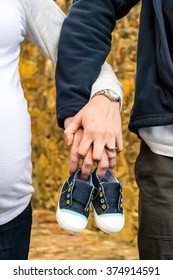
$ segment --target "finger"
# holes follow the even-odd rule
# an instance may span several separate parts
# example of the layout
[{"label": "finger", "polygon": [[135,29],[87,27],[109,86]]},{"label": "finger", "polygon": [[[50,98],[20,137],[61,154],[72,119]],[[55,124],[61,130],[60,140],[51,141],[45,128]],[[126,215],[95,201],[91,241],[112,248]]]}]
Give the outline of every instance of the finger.
[{"label": "finger", "polygon": [[115,171],[114,170],[116,163],[116,157],[115,157],[111,159],[109,159],[109,168],[111,171]]},{"label": "finger", "polygon": [[78,150],[78,156],[80,159],[84,159],[87,154],[89,150],[92,145],[92,140],[90,139],[85,136],[85,132],[83,136],[83,137],[80,143]]},{"label": "finger", "polygon": [[70,157],[70,164],[69,169],[70,173],[71,173],[75,172],[78,168],[79,164],[78,149],[80,142],[83,136],[83,130],[81,129],[77,129],[79,130],[75,133],[74,138],[74,140],[71,148]]},{"label": "finger", "polygon": [[[71,146],[74,140],[74,134],[69,134],[65,136],[65,142],[67,146]],[[65,135],[65,132],[64,133]]]},{"label": "finger", "polygon": [[97,174],[100,179],[101,179],[105,176],[107,169],[108,171],[109,165],[109,161],[108,156],[105,150],[104,149],[103,154],[101,160],[98,162],[97,167]]},{"label": "finger", "polygon": [[90,147],[85,158],[84,158],[81,169],[81,179],[85,181],[87,180],[92,170],[93,163],[92,156],[92,146],[90,146]]},{"label": "finger", "polygon": [[122,133],[120,133],[117,137],[116,141],[117,145],[117,153],[120,153],[123,149],[123,142]]},{"label": "finger", "polygon": [[66,129],[73,119],[75,117],[67,117],[64,121],[64,128]]},{"label": "finger", "polygon": [[81,127],[81,122],[82,122],[81,118],[81,114],[78,113],[77,115],[73,117],[72,121],[70,123],[64,131],[64,133],[66,140],[66,144],[68,145],[72,145],[74,139],[74,135],[79,128]]},{"label": "finger", "polygon": [[99,139],[97,141],[96,139],[93,143],[93,159],[94,161],[99,162],[102,158],[104,152],[105,146],[105,144],[102,140],[101,142]]},{"label": "finger", "polygon": [[107,144],[105,145],[105,149],[109,159],[112,159],[116,157],[118,148],[115,144],[116,143],[112,144]]}]

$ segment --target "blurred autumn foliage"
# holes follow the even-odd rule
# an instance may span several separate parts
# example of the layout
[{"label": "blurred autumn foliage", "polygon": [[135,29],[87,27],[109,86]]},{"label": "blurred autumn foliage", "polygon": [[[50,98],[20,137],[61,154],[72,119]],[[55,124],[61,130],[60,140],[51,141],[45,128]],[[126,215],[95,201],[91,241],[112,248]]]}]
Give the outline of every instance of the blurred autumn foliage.
[{"label": "blurred autumn foliage", "polygon": [[[42,55],[36,46],[26,40],[22,45],[22,50],[20,62],[20,67],[21,79],[32,120],[32,150],[33,172],[33,184],[35,188],[35,193],[33,197],[33,204],[35,208],[43,208],[55,211],[58,199],[59,191],[64,181],[68,177],[69,155],[69,151],[64,142],[63,129],[59,129],[56,122],[55,105],[55,88],[54,77],[55,69],[51,62]],[[124,206],[126,218],[126,223],[124,228],[117,236],[117,238],[131,242],[136,237],[137,221],[137,216],[138,190],[134,178],[134,164],[139,146],[139,142],[137,136],[128,132],[128,124],[130,113],[133,103],[136,65],[136,52],[138,32],[140,5],[137,5],[126,17],[118,21],[115,30],[112,35],[112,49],[107,60],[113,67],[113,68],[124,87],[124,97],[122,115],[122,121],[124,145],[124,151],[118,155],[115,173],[117,177],[123,184],[124,202]],[[57,4],[61,7],[66,14],[71,1],[57,0]],[[96,230],[91,219],[90,227]]]}]

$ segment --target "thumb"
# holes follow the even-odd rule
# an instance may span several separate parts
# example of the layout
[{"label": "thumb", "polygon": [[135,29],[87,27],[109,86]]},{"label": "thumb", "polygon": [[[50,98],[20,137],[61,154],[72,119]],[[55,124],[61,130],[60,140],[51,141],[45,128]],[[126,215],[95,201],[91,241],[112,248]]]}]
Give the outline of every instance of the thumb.
[{"label": "thumb", "polygon": [[70,146],[71,144],[72,146],[74,135],[79,128],[81,127],[82,121],[81,114],[79,113],[76,115],[75,115],[70,123],[64,131],[64,133],[66,140],[66,144]]}]

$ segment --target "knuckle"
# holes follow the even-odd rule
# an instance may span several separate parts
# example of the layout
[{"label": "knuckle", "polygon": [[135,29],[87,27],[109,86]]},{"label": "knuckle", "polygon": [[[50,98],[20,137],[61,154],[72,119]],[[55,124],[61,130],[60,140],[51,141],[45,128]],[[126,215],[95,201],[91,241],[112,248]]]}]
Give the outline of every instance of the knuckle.
[{"label": "knuckle", "polygon": [[100,163],[100,168],[103,170],[107,170],[109,166],[109,165],[108,161],[104,161]]},{"label": "knuckle", "polygon": [[85,155],[78,153],[78,158],[83,160],[85,157]]},{"label": "knuckle", "polygon": [[87,134],[89,138],[94,138],[99,137],[104,134],[102,128],[98,127],[93,127],[95,126],[91,127],[90,128],[87,132],[86,134]]},{"label": "knuckle", "polygon": [[108,131],[106,135],[107,135],[108,139],[115,138],[114,132],[112,131]]},{"label": "knuckle", "polygon": [[78,157],[83,158],[85,158],[86,154],[86,152],[82,149],[79,148],[77,153]]},{"label": "knuckle", "polygon": [[93,162],[94,161],[88,159],[84,161],[84,165],[88,168],[92,166]]},{"label": "knuckle", "polygon": [[69,134],[68,129],[65,129],[64,131],[64,135],[67,136]]},{"label": "knuckle", "polygon": [[92,126],[88,127],[88,128],[86,132],[86,134],[90,135],[95,134],[97,130],[96,130],[95,126]]},{"label": "knuckle", "polygon": [[71,149],[71,155],[70,153],[71,160],[73,158],[77,158],[77,149],[73,147],[72,151]]},{"label": "knuckle", "polygon": [[108,159],[111,160],[116,159],[116,155],[108,155]]},{"label": "knuckle", "polygon": [[73,164],[76,164],[78,162],[78,158],[75,156],[71,156],[70,162]]},{"label": "knuckle", "polygon": [[98,162],[102,159],[101,158],[97,156],[93,156],[93,160],[94,162]]}]

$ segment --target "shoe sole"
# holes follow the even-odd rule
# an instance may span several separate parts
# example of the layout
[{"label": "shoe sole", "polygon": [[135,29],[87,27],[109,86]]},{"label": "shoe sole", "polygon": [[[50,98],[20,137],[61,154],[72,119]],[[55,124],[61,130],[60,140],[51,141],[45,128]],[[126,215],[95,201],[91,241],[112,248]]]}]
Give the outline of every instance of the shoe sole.
[{"label": "shoe sole", "polygon": [[94,208],[93,209],[94,213],[94,217],[96,224],[100,230],[101,230],[106,233],[110,234],[117,233],[124,227],[125,219],[123,214],[123,222],[121,226],[122,227],[116,228],[111,228],[106,225],[105,226],[105,222],[104,224],[99,217],[99,216],[96,212]]}]

